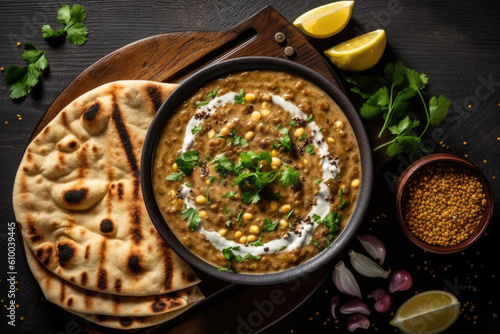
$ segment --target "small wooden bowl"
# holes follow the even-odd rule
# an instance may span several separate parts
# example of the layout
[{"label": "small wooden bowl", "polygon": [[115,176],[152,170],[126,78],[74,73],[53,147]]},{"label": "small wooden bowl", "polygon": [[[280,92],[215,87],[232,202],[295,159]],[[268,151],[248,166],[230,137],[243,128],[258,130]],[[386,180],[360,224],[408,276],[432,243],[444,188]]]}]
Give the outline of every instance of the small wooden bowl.
[{"label": "small wooden bowl", "polygon": [[[455,155],[442,153],[432,154],[418,160],[409,166],[400,176],[396,184],[396,207],[398,220],[403,231],[412,242],[424,250],[435,253],[444,254],[456,253],[465,249],[478,240],[480,236],[484,233],[491,219],[493,211],[493,200],[492,191],[488,181],[479,168],[462,157]],[[483,186],[483,190],[485,194],[487,203],[482,220],[473,233],[469,238],[453,246],[440,246],[428,244],[419,239],[411,233],[403,218],[403,209],[404,193],[407,185],[414,175],[427,166],[440,162],[446,162],[459,164],[467,169],[476,175]]]}]

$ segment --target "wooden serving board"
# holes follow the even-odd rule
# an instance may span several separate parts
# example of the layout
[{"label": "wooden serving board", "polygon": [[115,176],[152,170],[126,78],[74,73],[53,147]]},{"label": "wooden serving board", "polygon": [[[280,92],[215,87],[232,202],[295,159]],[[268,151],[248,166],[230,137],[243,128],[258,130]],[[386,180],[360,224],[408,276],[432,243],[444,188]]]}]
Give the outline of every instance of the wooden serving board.
[{"label": "wooden serving board", "polygon": [[[94,88],[106,83],[118,80],[148,80],[172,83],[178,83],[195,72],[208,65],[228,59],[246,56],[267,56],[288,59],[306,66],[318,72],[344,90],[337,76],[322,55],[283,17],[271,7],[267,7],[240,24],[228,30],[219,32],[185,32],[171,33],[155,36],[132,43],[108,55],[91,66],[72,81],[50,106],[44,114],[32,135],[32,139],[67,105],[76,98]],[[257,332],[269,326],[295,309],[315,291],[332,270],[331,266],[325,266],[316,272],[292,282],[268,286],[239,286],[219,281],[199,273],[203,281],[200,286],[207,298],[181,316],[167,323],[147,329],[146,333],[216,333]],[[123,333],[123,331],[114,331],[97,326],[65,312],[67,316],[80,325],[87,333]],[[276,42],[275,34],[279,32],[283,33],[287,39],[281,43]],[[284,51],[285,47],[292,47],[295,53],[289,58]]]}]

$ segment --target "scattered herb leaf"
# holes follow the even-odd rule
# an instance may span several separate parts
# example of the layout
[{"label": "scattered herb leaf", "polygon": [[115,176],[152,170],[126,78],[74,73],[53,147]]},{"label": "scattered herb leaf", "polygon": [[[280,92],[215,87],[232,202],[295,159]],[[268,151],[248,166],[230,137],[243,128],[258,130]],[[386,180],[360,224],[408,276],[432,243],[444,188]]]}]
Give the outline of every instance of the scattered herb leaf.
[{"label": "scattered herb leaf", "polygon": [[172,173],[165,178],[168,181],[177,181],[184,182],[183,177],[184,174],[181,172],[175,172],[173,173]]},{"label": "scattered herb leaf", "polygon": [[198,210],[197,210],[193,208],[188,208],[185,204],[184,209],[181,213],[182,217],[184,220],[188,220],[188,227],[189,227],[191,231],[193,231],[197,228],[201,221],[200,216]]},{"label": "scattered herb leaf", "polygon": [[223,198],[231,198],[235,196],[236,195],[236,191],[230,191],[221,196]]},{"label": "scattered herb leaf", "polygon": [[264,225],[263,232],[271,232],[275,230],[279,223],[279,220],[277,220],[273,222],[271,218],[267,217],[264,221]]},{"label": "scattered herb leaf", "polygon": [[198,126],[196,126],[191,129],[192,134],[194,135],[203,129],[204,128],[200,125]]},{"label": "scattered herb leaf", "polygon": [[59,22],[65,26],[65,27],[55,31],[48,25],[44,25],[42,28],[43,37],[49,39],[54,37],[58,37],[66,33],[68,37],[68,41],[72,44],[81,45],[85,43],[88,32],[86,27],[82,23],[86,18],[85,10],[83,6],[76,4],[70,8],[68,5],[62,5],[57,12],[57,18]]},{"label": "scattered herb leaf", "polygon": [[239,94],[235,96],[235,102],[239,104],[244,104],[245,102],[245,97],[243,89],[240,89],[240,93]]}]

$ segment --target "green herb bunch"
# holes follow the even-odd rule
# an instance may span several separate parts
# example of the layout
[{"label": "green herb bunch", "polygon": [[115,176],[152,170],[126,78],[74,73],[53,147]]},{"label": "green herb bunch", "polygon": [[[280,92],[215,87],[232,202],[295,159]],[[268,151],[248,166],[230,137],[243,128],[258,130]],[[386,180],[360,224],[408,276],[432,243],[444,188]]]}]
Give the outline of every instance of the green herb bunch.
[{"label": "green herb bunch", "polygon": [[[428,83],[427,76],[403,65],[400,60],[386,65],[383,75],[363,76],[358,74],[346,76],[346,81],[354,86],[350,89],[366,100],[360,110],[362,118],[370,119],[381,115],[385,121],[378,137],[381,137],[386,129],[395,137],[391,140],[375,148],[374,152],[387,146],[387,155],[392,157],[404,153],[409,153],[418,148],[422,138],[430,126],[436,127],[444,118],[452,102],[442,95],[438,97],[434,96],[427,101],[422,94]],[[421,102],[420,112],[415,112],[413,102],[416,98]],[[425,117],[422,125],[419,119],[424,109]]]}]

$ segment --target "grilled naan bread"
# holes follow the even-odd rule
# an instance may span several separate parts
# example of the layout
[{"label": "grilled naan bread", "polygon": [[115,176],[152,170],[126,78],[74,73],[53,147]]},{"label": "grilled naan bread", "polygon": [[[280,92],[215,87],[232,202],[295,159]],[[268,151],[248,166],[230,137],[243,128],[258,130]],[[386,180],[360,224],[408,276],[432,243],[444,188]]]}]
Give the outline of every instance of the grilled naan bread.
[{"label": "grilled naan bread", "polygon": [[181,309],[204,298],[197,286],[193,286],[167,294],[146,296],[122,296],[87,290],[76,286],[62,279],[45,268],[36,258],[30,249],[25,248],[26,255],[28,264],[35,278],[38,282],[45,297],[49,301],[69,311],[87,314],[94,314],[124,317],[128,316],[137,317],[156,315],[170,312]]},{"label": "grilled naan bread", "polygon": [[76,312],[69,310],[68,311],[82,318],[104,327],[120,329],[124,330],[144,328],[160,324],[172,319],[183,313],[195,305],[195,302],[183,308],[166,313],[155,315],[139,317],[127,317],[113,316],[94,314],[87,314],[79,312]]},{"label": "grilled naan bread", "polygon": [[28,146],[16,176],[13,195],[14,212],[26,243],[43,265],[53,273],[76,286],[90,290],[118,295],[141,296],[158,295],[186,288],[197,284],[199,280],[190,267],[173,252],[160,236],[150,220],[143,201],[140,183],[140,161],[143,142],[149,125],[159,106],[176,87],[176,85],[144,81],[118,81],[98,87],[76,99],[59,113]]}]

